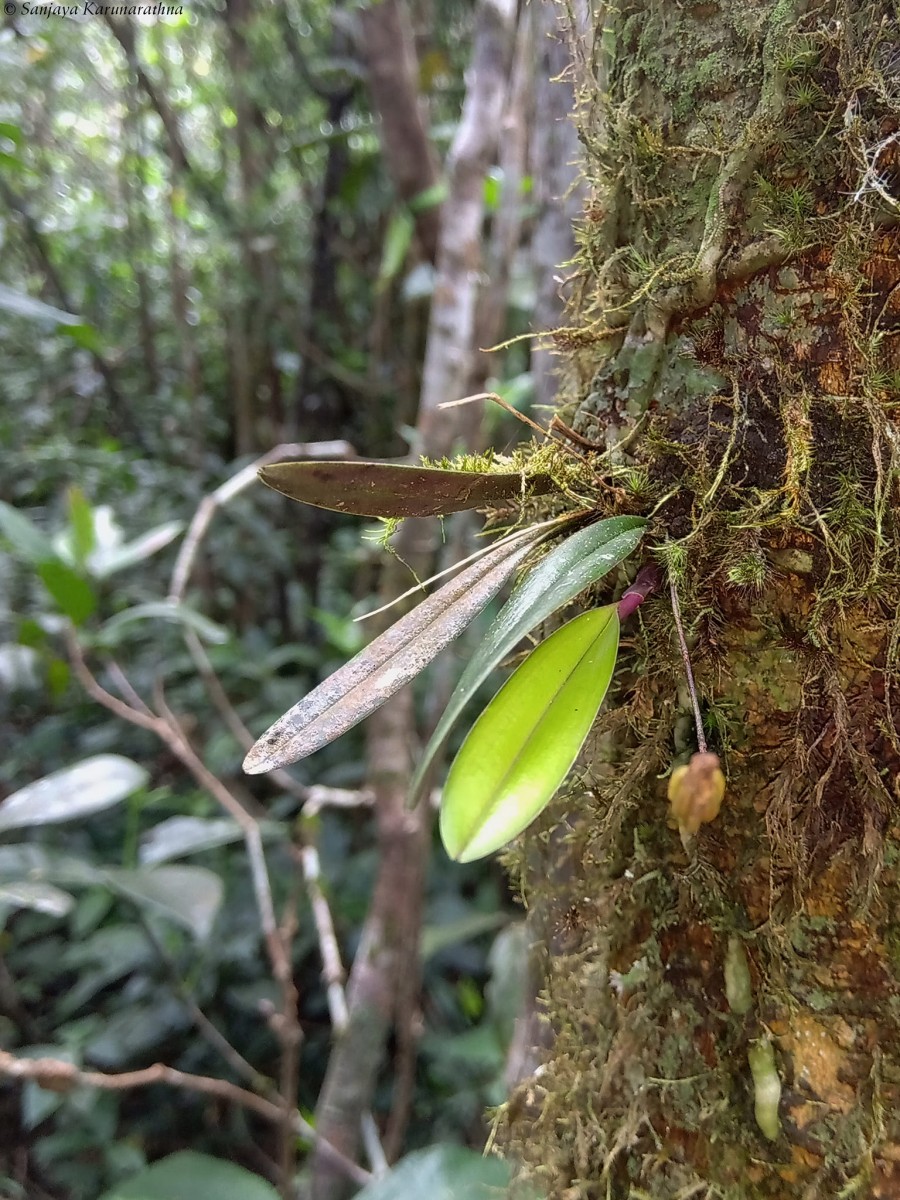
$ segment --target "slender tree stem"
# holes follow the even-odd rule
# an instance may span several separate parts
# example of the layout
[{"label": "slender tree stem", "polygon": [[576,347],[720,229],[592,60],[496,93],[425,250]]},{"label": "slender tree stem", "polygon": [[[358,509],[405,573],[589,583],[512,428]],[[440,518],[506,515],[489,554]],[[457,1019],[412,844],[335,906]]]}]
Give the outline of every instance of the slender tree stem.
[{"label": "slender tree stem", "polygon": [[674,620],[684,665],[687,682],[692,704],[697,734],[698,750],[702,753],[707,753],[707,747],[689,653],[682,623],[676,583],[674,577],[670,577],[670,594]]}]

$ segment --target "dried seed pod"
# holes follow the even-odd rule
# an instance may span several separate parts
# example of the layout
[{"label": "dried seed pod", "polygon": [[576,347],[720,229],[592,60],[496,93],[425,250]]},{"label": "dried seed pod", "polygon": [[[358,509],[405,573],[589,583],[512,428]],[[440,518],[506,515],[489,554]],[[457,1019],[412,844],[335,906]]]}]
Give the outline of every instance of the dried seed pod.
[{"label": "dried seed pod", "polygon": [[725,779],[718,756],[709,752],[701,752],[693,755],[689,763],[678,767],[673,771],[668,784],[668,795],[672,814],[677,822],[682,837],[695,835],[702,824],[713,821],[719,813],[725,790]]}]

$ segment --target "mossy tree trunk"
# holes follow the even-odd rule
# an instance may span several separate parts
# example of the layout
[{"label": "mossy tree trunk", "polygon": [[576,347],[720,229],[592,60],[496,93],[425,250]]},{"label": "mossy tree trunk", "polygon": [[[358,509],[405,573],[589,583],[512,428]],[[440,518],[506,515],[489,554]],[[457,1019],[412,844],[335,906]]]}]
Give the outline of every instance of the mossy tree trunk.
[{"label": "mossy tree trunk", "polygon": [[581,88],[579,120],[592,196],[583,218],[580,299],[556,339],[568,362],[560,412],[607,450],[602,507],[654,514],[644,551],[661,557],[679,588],[709,745],[722,759],[729,785],[720,816],[684,844],[668,819],[665,774],[698,747],[667,597],[646,604],[626,632],[617,681],[579,776],[510,859],[546,944],[546,1011],[554,1042],[540,1071],[520,1087],[500,1117],[499,1137],[554,1198],[829,1197],[900,1196],[900,735],[898,731],[900,394],[900,10],[891,2],[626,0],[595,7],[594,29],[574,47]]}]

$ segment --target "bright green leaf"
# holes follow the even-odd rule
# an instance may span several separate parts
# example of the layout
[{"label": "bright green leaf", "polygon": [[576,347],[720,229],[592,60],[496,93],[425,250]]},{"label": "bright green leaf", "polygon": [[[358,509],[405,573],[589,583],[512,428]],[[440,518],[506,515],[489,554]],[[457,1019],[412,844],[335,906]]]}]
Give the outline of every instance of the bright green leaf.
[{"label": "bright green leaf", "polygon": [[442,181],[420,192],[409,200],[408,207],[410,212],[417,214],[430,208],[440,206],[446,200],[449,190],[446,182]]},{"label": "bright green leaf", "polygon": [[503,178],[501,173],[497,172],[487,174],[484,179],[484,202],[486,210],[490,213],[494,213],[498,210],[502,194],[503,184]]},{"label": "bright green leaf", "polygon": [[105,1193],[100,1200],[278,1200],[278,1193],[268,1182],[235,1164],[192,1151],[180,1151],[160,1160]]},{"label": "bright green leaf", "polygon": [[423,754],[411,787],[411,797],[417,796],[438,751],[468,703],[489,674],[531,630],[630,555],[639,543],[646,523],[638,517],[617,517],[595,523],[567,537],[551,549],[518,585],[490,627],[483,641],[473,655],[458,683]]},{"label": "bright green leaf", "polygon": [[476,722],[451,767],[444,789],[440,817],[441,836],[450,857],[467,863],[499,849],[527,827],[547,805],[567,775],[586,738],[612,678],[618,646],[619,622],[615,605],[582,613],[543,642],[510,677]]},{"label": "bright green leaf", "polygon": [[377,288],[382,289],[397,276],[405,260],[411,244],[415,227],[414,218],[408,210],[404,209],[396,213],[390,221],[385,236],[377,283]]},{"label": "bright green leaf", "polygon": [[59,324],[59,332],[69,337],[81,348],[93,352],[99,352],[102,348],[102,341],[100,335],[94,326],[87,323],[81,322],[74,324],[67,322]]},{"label": "bright green leaf", "polygon": [[80,568],[84,566],[94,547],[95,539],[93,511],[83,492],[77,487],[70,487],[68,494],[69,523],[74,564]]},{"label": "bright green leaf", "polygon": [[129,759],[118,755],[103,754],[95,756],[52,774],[11,794],[0,806],[0,831],[59,823],[82,818],[115,805],[146,783],[148,775],[145,769]]},{"label": "bright green leaf", "polygon": [[37,568],[37,572],[47,590],[63,614],[76,625],[81,625],[92,615],[96,607],[96,596],[89,582],[61,560],[41,562]]},{"label": "bright green leaf", "polygon": [[6,121],[0,121],[0,138],[7,140],[16,146],[20,146],[24,144],[24,135],[22,129],[18,126]]}]

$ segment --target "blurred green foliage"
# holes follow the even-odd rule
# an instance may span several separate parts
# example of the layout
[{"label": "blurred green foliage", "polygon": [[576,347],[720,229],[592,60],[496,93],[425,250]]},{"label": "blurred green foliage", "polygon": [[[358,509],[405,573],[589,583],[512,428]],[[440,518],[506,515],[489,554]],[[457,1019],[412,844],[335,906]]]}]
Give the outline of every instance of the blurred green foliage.
[{"label": "blurred green foliage", "polygon": [[[296,869],[291,853],[297,799],[240,776],[241,749],[221,721],[183,641],[195,632],[243,722],[259,731],[349,655],[361,636],[350,618],[375,593],[377,554],[356,521],[301,510],[259,487],[239,494],[209,528],[184,602],[167,602],[174,559],[198,502],[253,455],[277,440],[348,438],[369,456],[405,453],[399,431],[413,423],[430,275],[410,259],[410,219],[394,202],[351,38],[329,0],[290,0],[229,21],[230,6],[195,5],[181,17],[134,23],[123,38],[109,21],[10,17],[0,32],[0,341],[3,347],[0,428],[0,795],[38,783],[65,811],[19,799],[24,820],[0,819],[0,1048],[116,1072],[162,1061],[184,1070],[243,1082],[195,1022],[196,1006],[260,1073],[275,1073],[278,1047],[266,1021],[277,996],[262,950],[244,846],[222,813],[150,733],[120,720],[88,698],[74,677],[63,633],[71,623],[104,686],[117,692],[114,662],[148,702],[158,683],[207,767],[261,812],[277,903],[284,901]],[[424,1023],[410,1146],[484,1141],[483,1107],[497,1101],[522,955],[488,959],[512,935],[503,882],[494,869],[452,866],[440,855],[431,869],[425,935]],[[187,1148],[251,1170],[261,1196],[272,1153],[272,1130],[240,1109],[169,1090],[52,1092],[0,1083],[0,1193],[75,1200],[132,1195],[123,1181]],[[377,867],[367,812],[323,812],[318,833],[323,876],[346,962],[351,960]],[[443,148],[457,118],[470,32],[469,2],[436,6],[421,65],[436,143]],[[292,951],[304,1032],[299,1109],[314,1110],[332,1038],[320,957],[305,898]],[[363,739],[357,730],[294,770],[298,781],[354,788],[364,778]],[[387,1076],[379,1109],[391,1107]],[[251,424],[235,397],[244,389]]]}]

